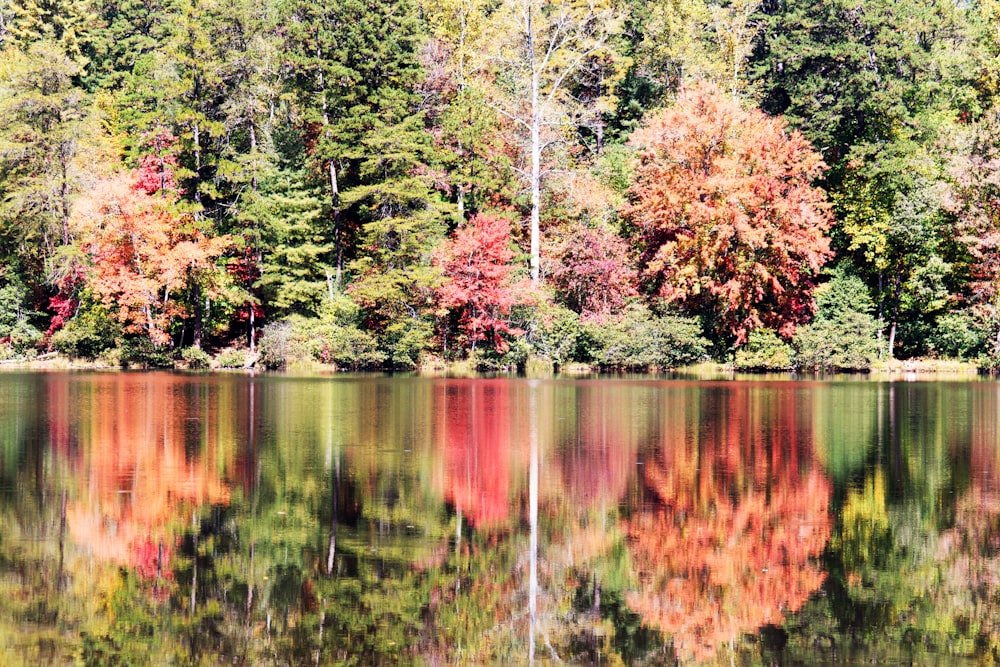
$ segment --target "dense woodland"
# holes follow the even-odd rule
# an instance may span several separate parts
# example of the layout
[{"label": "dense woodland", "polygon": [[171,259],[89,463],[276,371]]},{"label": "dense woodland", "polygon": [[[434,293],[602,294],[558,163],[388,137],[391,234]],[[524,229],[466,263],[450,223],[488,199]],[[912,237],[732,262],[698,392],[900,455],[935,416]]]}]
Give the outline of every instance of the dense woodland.
[{"label": "dense woodland", "polygon": [[614,367],[674,366],[709,357],[748,367],[867,368],[877,360],[926,356],[972,359],[989,368],[1000,361],[1000,2],[782,0],[337,0],[327,3],[279,0],[0,0],[0,358],[29,357],[48,351],[124,364],[204,364],[213,352],[221,365],[319,363],[358,368],[413,368],[432,361],[467,361],[481,368],[520,368],[531,358]]}]

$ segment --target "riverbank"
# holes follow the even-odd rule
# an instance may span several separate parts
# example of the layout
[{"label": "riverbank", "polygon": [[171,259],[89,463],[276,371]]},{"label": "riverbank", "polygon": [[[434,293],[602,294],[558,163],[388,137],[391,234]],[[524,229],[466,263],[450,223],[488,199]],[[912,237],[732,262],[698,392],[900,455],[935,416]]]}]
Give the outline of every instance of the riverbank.
[{"label": "riverbank", "polygon": [[[472,378],[498,374],[519,375],[530,378],[567,377],[594,377],[610,373],[597,365],[577,362],[559,365],[546,358],[530,357],[521,370],[479,368],[473,360],[445,361],[438,358],[429,359],[413,372],[418,375],[428,377]],[[873,379],[888,380],[917,380],[967,378],[985,373],[973,362],[949,359],[911,359],[876,362],[866,375]],[[672,369],[652,367],[640,369],[623,369],[618,372],[626,376],[667,375],[681,379],[714,380],[729,380],[739,378],[799,378],[813,376],[796,372],[769,373],[765,375],[737,372],[731,364],[706,362]],[[81,371],[158,370],[137,365],[126,367],[103,360],[72,359],[58,353],[48,353],[32,359],[0,361],[0,370]],[[204,363],[196,365],[182,359],[162,370],[209,372],[260,371],[256,356],[246,351],[226,349],[211,357],[206,354]],[[342,373],[350,370],[332,364],[298,362],[283,371],[287,375],[316,375]]]}]

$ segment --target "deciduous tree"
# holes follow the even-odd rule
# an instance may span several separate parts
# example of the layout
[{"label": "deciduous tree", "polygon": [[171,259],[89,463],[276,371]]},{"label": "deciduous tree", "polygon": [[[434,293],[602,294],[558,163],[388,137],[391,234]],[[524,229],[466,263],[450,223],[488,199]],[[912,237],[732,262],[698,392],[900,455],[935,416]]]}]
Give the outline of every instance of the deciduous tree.
[{"label": "deciduous tree", "polygon": [[474,351],[478,341],[489,341],[497,351],[503,351],[509,345],[504,337],[521,333],[510,321],[511,308],[524,298],[513,283],[512,262],[516,256],[510,247],[510,222],[498,216],[478,215],[465,226],[456,231],[453,238],[443,244],[436,261],[448,281],[437,289],[440,306],[456,314],[459,328]]},{"label": "deciduous tree", "polygon": [[622,211],[640,230],[644,277],[653,293],[707,318],[718,337],[742,344],[750,330],[763,325],[790,336],[796,324],[806,321],[812,313],[811,291],[815,274],[831,256],[826,232],[833,222],[823,192],[811,184],[824,170],[823,162],[800,133],[788,131],[783,121],[744,109],[710,85],[697,85],[683,90],[674,106],[653,116],[630,140],[639,147],[637,170],[629,204]]},{"label": "deciduous tree", "polygon": [[[490,14],[476,61],[477,79],[487,92],[489,103],[516,125],[523,148],[523,171],[530,190],[530,264],[532,282],[540,283],[540,218],[544,152],[585,123],[584,116],[602,112],[602,103],[611,93],[610,86],[600,84],[621,64],[610,44],[610,38],[620,30],[624,16],[622,9],[611,0],[581,3],[564,0],[506,0]],[[580,104],[573,93],[576,88],[596,86],[604,90],[587,105]]]},{"label": "deciduous tree", "polygon": [[169,200],[149,194],[131,174],[119,174],[102,181],[75,204],[72,215],[72,227],[80,234],[82,247],[91,262],[88,278],[90,288],[125,327],[126,332],[146,334],[157,346],[169,342],[171,322],[186,315],[185,304],[177,299],[194,281],[219,284],[221,278],[213,263],[223,252],[228,242],[226,237],[208,238],[191,224],[190,218],[178,213]]}]

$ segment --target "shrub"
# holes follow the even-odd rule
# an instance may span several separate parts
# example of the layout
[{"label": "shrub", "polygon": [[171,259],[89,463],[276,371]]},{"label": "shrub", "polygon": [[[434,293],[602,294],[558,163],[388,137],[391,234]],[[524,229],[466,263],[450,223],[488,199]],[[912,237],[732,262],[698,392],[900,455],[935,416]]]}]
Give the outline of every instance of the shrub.
[{"label": "shrub", "polygon": [[121,343],[120,363],[123,367],[138,366],[146,368],[168,368],[173,366],[173,360],[168,346],[155,346],[150,338],[144,335],[127,336]]},{"label": "shrub", "polygon": [[8,284],[0,287],[0,341],[3,341],[12,357],[22,357],[42,338],[42,334],[38,329],[31,325],[28,318],[38,315],[24,309],[23,305],[27,290],[19,284]]},{"label": "shrub", "polygon": [[189,347],[181,349],[180,358],[187,364],[188,368],[195,369],[202,369],[209,368],[211,364],[211,357],[205,351],[198,347]]},{"label": "shrub", "polygon": [[215,364],[220,368],[243,368],[247,362],[247,355],[245,350],[237,348],[229,348],[221,352],[215,359]]},{"label": "shrub", "polygon": [[837,271],[829,282],[816,289],[817,314],[812,323],[799,328],[793,340],[796,365],[802,369],[815,371],[832,370],[867,370],[878,356],[877,333],[877,323],[871,315],[874,305],[863,282],[858,277],[850,276],[842,269]]},{"label": "shrub", "polygon": [[51,336],[50,343],[52,348],[72,358],[95,359],[114,347],[121,330],[118,323],[112,319],[102,307],[96,306],[83,309]]},{"label": "shrub", "polygon": [[348,350],[353,360],[352,367],[375,366],[387,361],[391,368],[409,370],[417,368],[425,351],[430,348],[433,335],[433,328],[430,322],[419,318],[408,318],[389,325],[379,338],[377,347],[368,343],[375,340],[369,333],[355,328],[345,329],[345,334],[350,334],[350,342],[356,346]]},{"label": "shrub", "polygon": [[[386,361],[387,354],[381,350],[375,337],[352,324],[342,324],[345,319],[325,312],[322,318],[291,317],[287,320],[271,323],[264,327],[259,342],[260,363],[268,369],[281,369],[299,363],[312,363],[317,362],[355,369],[378,367]],[[415,336],[407,337],[406,332],[396,341],[397,353],[400,357],[414,352],[406,346],[411,345]]]},{"label": "shrub", "polygon": [[780,338],[775,331],[767,329],[756,329],[749,334],[747,342],[736,351],[734,367],[738,370],[755,371],[770,371],[787,370],[792,367],[792,358],[794,353],[791,347]]},{"label": "shrub", "polygon": [[973,359],[985,352],[986,342],[986,325],[969,311],[959,311],[945,314],[938,318],[936,325],[928,338],[928,346],[930,350],[942,356],[963,359]]},{"label": "shrub", "polygon": [[259,362],[264,368],[273,369],[285,369],[293,358],[292,342],[293,334],[293,326],[287,321],[280,321],[267,324],[262,330],[258,343]]},{"label": "shrub", "polygon": [[662,367],[671,368],[695,362],[704,356],[708,347],[708,342],[702,335],[700,326],[696,319],[673,314],[656,316],[644,306],[632,305],[616,318],[603,321],[589,321],[585,327],[593,361],[606,368],[633,368]]},{"label": "shrub", "polygon": [[524,339],[533,354],[550,359],[556,366],[579,359],[579,345],[583,331],[579,316],[574,312],[566,307],[549,302],[544,302],[537,306],[521,306],[515,313],[523,322],[522,327],[526,333]]}]

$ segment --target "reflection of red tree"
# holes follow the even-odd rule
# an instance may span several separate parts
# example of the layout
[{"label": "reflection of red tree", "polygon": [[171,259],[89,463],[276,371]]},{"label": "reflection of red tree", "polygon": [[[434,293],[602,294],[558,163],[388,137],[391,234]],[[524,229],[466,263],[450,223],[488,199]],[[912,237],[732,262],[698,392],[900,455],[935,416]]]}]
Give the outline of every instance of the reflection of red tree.
[{"label": "reflection of red tree", "polygon": [[511,452],[509,381],[485,382],[448,381],[435,386],[435,425],[443,440],[446,455],[444,498],[474,526],[481,528],[495,525],[506,521],[509,515],[510,473],[509,469]]},{"label": "reflection of red tree", "polygon": [[579,509],[618,503],[624,494],[630,476],[635,468],[635,437],[631,430],[634,415],[627,404],[628,396],[617,387],[595,383],[581,386],[576,393],[576,427],[568,433],[568,441],[559,442],[559,464],[562,469],[563,492],[573,501],[573,506]]},{"label": "reflection of red tree", "polygon": [[628,596],[628,604],[652,625],[671,635],[679,656],[698,660],[711,659],[719,645],[766,624],[781,624],[787,611],[796,611],[821,584],[824,577],[814,559],[821,553],[832,531],[828,510],[831,485],[815,466],[800,474],[800,452],[808,451],[798,440],[793,392],[774,405],[760,403],[744,388],[736,388],[724,395],[723,405],[714,406],[712,423],[702,428],[696,441],[682,422],[662,452],[663,462],[648,461],[644,472],[646,484],[656,497],[653,508],[634,514],[626,527],[642,587]]},{"label": "reflection of red tree", "polygon": [[[111,376],[105,381],[94,379],[94,402],[90,410],[91,422],[80,427],[80,438],[89,460],[81,467],[87,482],[79,498],[69,503],[67,510],[68,526],[75,540],[89,549],[97,558],[135,567],[141,576],[154,577],[160,569],[166,575],[171,548],[170,526],[185,517],[180,516],[183,506],[228,502],[229,490],[207,464],[216,459],[216,433],[209,432],[218,415],[211,405],[201,406],[176,393],[176,381],[166,376],[144,376],[134,379]],[[188,457],[186,444],[202,448],[200,457]]]}]

